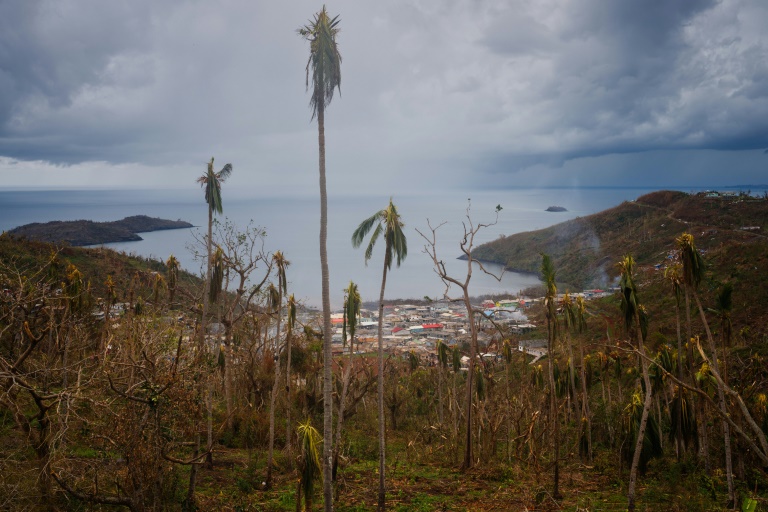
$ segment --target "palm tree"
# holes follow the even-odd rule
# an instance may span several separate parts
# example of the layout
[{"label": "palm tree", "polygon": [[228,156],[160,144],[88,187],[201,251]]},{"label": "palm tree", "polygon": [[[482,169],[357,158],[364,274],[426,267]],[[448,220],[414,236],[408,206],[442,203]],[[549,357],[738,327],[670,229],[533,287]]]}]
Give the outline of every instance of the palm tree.
[{"label": "palm tree", "polygon": [[637,436],[630,471],[628,494],[628,510],[631,512],[635,511],[635,490],[638,470],[648,422],[648,418],[652,403],[652,389],[643,341],[644,337],[644,322],[641,318],[642,307],[637,296],[637,290],[634,280],[634,260],[631,255],[626,255],[619,264],[621,276],[619,285],[621,293],[621,309],[624,316],[625,327],[628,331],[634,326],[637,338],[637,348],[640,358],[643,378],[645,386],[645,398],[637,429],[633,429]]},{"label": "palm tree", "polygon": [[541,274],[546,288],[546,293],[544,301],[547,324],[547,350],[549,361],[550,409],[550,418],[553,423],[554,449],[555,453],[554,460],[553,498],[558,499],[562,497],[559,491],[559,450],[560,446],[559,431],[559,411],[557,403],[556,388],[554,372],[555,368],[554,353],[554,345],[557,331],[556,306],[557,289],[555,280],[556,273],[549,254],[542,254]]},{"label": "palm tree", "polygon": [[[677,343],[677,372],[678,378],[682,383],[683,379],[682,348],[682,341],[680,319],[680,303],[683,292],[683,286],[681,272],[681,268],[678,263],[674,263],[665,269],[664,276],[671,288],[674,295],[675,303]],[[678,461],[686,447],[686,443],[690,435],[685,435],[684,425],[690,425],[690,421],[684,422],[683,418],[692,418],[692,416],[684,416],[684,408],[687,413],[689,404],[684,403],[684,395],[682,387],[677,387],[676,395],[673,400],[674,412],[671,416],[673,425],[671,434],[675,437]],[[689,430],[688,434],[693,434]]]},{"label": "palm tree", "polygon": [[[206,276],[204,285],[203,298],[197,356],[201,358],[204,345],[208,311],[211,280],[212,255],[212,241],[213,215],[223,213],[221,190],[221,184],[228,178],[232,171],[232,166],[229,162],[218,172],[213,171],[214,158],[212,157],[207,167],[207,171],[196,180],[205,191],[205,200],[208,206],[208,231],[206,239]],[[187,501],[188,506],[194,506],[194,491],[196,484],[197,471],[198,465],[193,463],[190,470],[190,482],[188,490]],[[195,447],[195,458],[198,454],[200,442],[198,436]]]},{"label": "palm tree", "polygon": [[324,348],[324,431],[323,462],[325,511],[331,511],[333,507],[332,468],[331,464],[333,439],[332,432],[332,371],[330,290],[327,251],[327,209],[324,120],[325,108],[332,100],[335,88],[340,90],[341,76],[340,68],[341,58],[337,45],[336,38],[339,31],[339,21],[338,16],[330,18],[324,6],[308,24],[298,29],[298,33],[310,43],[310,53],[306,68],[306,85],[308,90],[310,83],[310,73],[312,78],[312,92],[310,102],[313,117],[318,117],[319,176],[321,212],[320,217],[320,257],[321,263]]},{"label": "palm tree", "polygon": [[[232,165],[228,163],[218,172],[213,171],[214,158],[208,163],[207,171],[196,180],[205,191],[205,200],[208,206],[208,231],[206,241],[207,258],[206,263],[206,289],[210,286],[211,279],[212,253],[212,236],[213,218],[214,214],[219,214],[223,213],[221,190],[221,185],[230,175],[232,171]],[[202,345],[205,336],[206,320],[206,316],[208,312],[209,300],[208,293],[204,293],[203,298],[203,309],[202,314],[200,344]]]},{"label": "palm tree", "polygon": [[[712,367],[715,373],[720,374],[717,357],[717,351],[697,290],[703,277],[704,269],[703,258],[695,246],[693,234],[685,233],[676,239],[681,261],[683,279],[686,289],[690,291],[694,298],[706,333],[711,355]],[[729,499],[728,508],[735,505],[735,495],[732,468],[732,458],[730,438],[730,427],[726,420],[722,418],[721,422],[723,434]],[[724,418],[727,414],[727,407],[723,387],[719,382],[717,387],[719,407]]]},{"label": "palm tree", "polygon": [[[275,369],[273,385],[270,398],[269,439],[268,458],[266,484],[266,488],[271,488],[275,429],[275,403],[280,381],[280,366],[279,357],[281,345],[280,340],[282,313],[282,302],[283,296],[287,291],[286,269],[290,263],[284,256],[281,251],[276,251],[273,255],[272,259],[277,270],[278,286],[270,284],[269,291],[270,309],[276,313],[277,321],[274,347]],[[290,442],[287,438],[286,442]]]},{"label": "palm tree", "polygon": [[344,366],[342,380],[342,391],[339,401],[339,405],[336,434],[336,443],[334,448],[333,475],[335,480],[338,466],[338,459],[342,438],[342,433],[345,417],[345,405],[347,398],[353,362],[352,360],[354,351],[354,340],[362,301],[356,284],[350,281],[345,293],[343,317],[343,344],[349,339],[349,355],[347,364]]},{"label": "palm tree", "polygon": [[319,434],[308,419],[305,423],[300,424],[297,430],[300,439],[301,453],[299,468],[300,477],[297,489],[297,510],[299,510],[303,493],[305,506],[304,511],[312,511],[312,502],[315,481],[319,479],[321,475],[318,444],[321,442]]},{"label": "palm tree", "polygon": [[361,223],[352,235],[352,246],[358,248],[370,231],[374,229],[365,252],[365,259],[366,265],[372,255],[373,249],[379,237],[383,234],[385,242],[384,264],[378,312],[378,384],[379,418],[379,446],[380,450],[379,465],[379,489],[378,502],[379,510],[384,511],[385,493],[384,479],[385,461],[385,428],[384,405],[384,366],[383,343],[383,321],[384,297],[387,275],[394,259],[398,267],[407,255],[407,241],[402,229],[404,225],[391,197],[388,206],[384,209],[377,212]]}]

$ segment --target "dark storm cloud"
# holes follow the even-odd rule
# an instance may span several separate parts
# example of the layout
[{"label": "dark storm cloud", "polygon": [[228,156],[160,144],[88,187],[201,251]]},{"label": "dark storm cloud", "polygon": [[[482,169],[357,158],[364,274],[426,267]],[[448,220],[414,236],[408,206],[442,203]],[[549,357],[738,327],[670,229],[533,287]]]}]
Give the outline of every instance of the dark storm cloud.
[{"label": "dark storm cloud", "polygon": [[[550,143],[537,150],[536,146],[502,148],[484,164],[484,169],[526,169],[536,162],[559,168],[567,159],[679,149],[749,150],[768,146],[768,83],[766,79],[768,49],[757,20],[768,21],[765,8],[746,2],[691,1],[680,2],[646,1],[609,2],[589,1],[558,4],[553,13],[541,15],[542,22],[510,23],[511,19],[521,20],[517,5],[491,22],[482,42],[493,52],[508,59],[510,69],[526,73],[519,56],[526,53],[523,40],[530,39],[533,47],[527,54],[542,55],[552,72],[539,74],[536,85],[542,93],[532,101],[548,98],[545,121],[538,131],[551,133]],[[512,33],[519,28],[525,36]]]},{"label": "dark storm cloud", "polygon": [[[607,180],[612,167],[637,170],[638,165],[682,165],[675,152],[699,163],[698,154],[730,155],[745,176],[756,162],[752,150],[768,148],[768,4],[749,0],[624,0],[620,1],[406,0],[372,3],[338,0],[327,5],[332,14],[340,13],[343,89],[329,109],[327,136],[331,186],[339,190],[436,182],[457,186],[487,172],[507,181],[570,178],[577,171],[581,180]],[[235,162],[239,177],[263,188],[282,186],[288,174],[303,182],[315,165],[317,147],[303,79],[308,47],[294,32],[323,4],[308,0],[286,2],[196,1],[10,0],[0,3],[0,156],[35,161],[42,172],[61,172],[60,163],[91,173],[89,162],[99,162],[106,180],[113,165],[126,164],[153,170],[148,175],[169,176],[185,165],[201,165],[213,155]]]},{"label": "dark storm cloud", "polygon": [[96,1],[79,2],[32,0],[10,0],[0,4],[0,75],[2,79],[2,125],[6,134],[15,115],[25,108],[33,108],[36,101],[53,108],[64,108],[71,104],[73,94],[87,84],[108,83],[118,77],[110,77],[105,73],[112,57],[133,51],[147,51],[149,42],[146,38],[149,22],[149,10],[139,1],[127,3],[111,3]]}]

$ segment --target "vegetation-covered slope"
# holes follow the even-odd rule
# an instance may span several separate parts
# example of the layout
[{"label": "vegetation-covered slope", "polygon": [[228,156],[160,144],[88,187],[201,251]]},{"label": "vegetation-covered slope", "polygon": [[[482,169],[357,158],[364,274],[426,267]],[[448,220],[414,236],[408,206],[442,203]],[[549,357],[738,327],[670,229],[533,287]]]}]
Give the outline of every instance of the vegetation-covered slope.
[{"label": "vegetation-covered slope", "polygon": [[550,254],[558,271],[558,281],[580,288],[609,285],[617,275],[615,264],[624,254],[632,253],[640,265],[662,264],[671,250],[675,238],[685,231],[693,232],[701,249],[709,250],[728,243],[761,243],[765,241],[764,233],[768,227],[768,200],[744,195],[733,197],[707,197],[703,194],[690,195],[682,192],[662,191],[645,195],[632,202],[625,202],[611,209],[535,231],[510,235],[480,246],[473,253],[477,259],[504,264],[509,270],[538,273],[542,253]]},{"label": "vegetation-covered slope", "polygon": [[[134,292],[137,297],[142,293],[148,296],[152,293],[156,273],[165,276],[167,272],[166,265],[161,261],[123,254],[106,248],[57,247],[49,243],[29,239],[4,232],[0,237],[0,263],[30,275],[49,264],[50,260],[55,256],[54,268],[63,275],[69,263],[77,267],[95,297],[104,297],[106,292],[105,281],[110,278],[118,294],[117,301],[126,300],[121,295],[131,288],[133,281]],[[200,287],[201,279],[183,270],[179,270],[179,287]],[[135,286],[140,284],[142,292]]]}]

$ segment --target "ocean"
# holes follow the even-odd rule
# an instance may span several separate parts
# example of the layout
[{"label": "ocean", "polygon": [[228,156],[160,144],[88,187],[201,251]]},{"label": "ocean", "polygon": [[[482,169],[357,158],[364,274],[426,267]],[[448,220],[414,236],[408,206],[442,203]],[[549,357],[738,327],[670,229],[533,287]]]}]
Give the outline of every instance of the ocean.
[{"label": "ocean", "polygon": [[[657,189],[653,188],[522,188],[510,190],[458,192],[452,194],[406,193],[394,195],[393,199],[404,222],[409,254],[399,269],[394,264],[387,280],[386,298],[442,298],[447,289],[434,271],[431,260],[424,252],[425,241],[416,230],[430,236],[427,218],[433,226],[442,225],[436,232],[438,257],[445,262],[450,274],[462,280],[466,277],[467,263],[458,259],[469,206],[469,216],[474,224],[494,222],[496,205],[502,206],[496,225],[481,229],[474,240],[476,245],[513,233],[538,229],[603,210]],[[193,256],[194,251],[205,252],[198,241],[206,231],[207,210],[202,189],[178,190],[0,190],[0,231],[33,222],[86,219],[96,221],[109,221],[139,214],[175,220],[180,219],[194,224],[197,228],[143,233],[141,241],[105,245],[118,251],[165,260],[174,253],[184,268],[202,274],[202,262]],[[309,306],[321,306],[321,290],[319,251],[319,197],[248,197],[241,193],[229,200],[226,182],[223,186],[224,213],[219,220],[228,219],[242,231],[250,224],[266,229],[264,252],[281,250],[290,263],[287,273],[289,291]],[[343,301],[343,292],[350,280],[357,283],[364,302],[378,300],[382,272],[384,244],[381,240],[367,266],[364,262],[364,246],[354,250],[350,241],[352,232],[361,221],[387,205],[390,195],[329,195],[328,248],[332,306],[339,309]],[[470,293],[475,296],[490,293],[516,294],[521,290],[539,283],[536,276],[507,272],[498,281],[475,268],[470,283]],[[548,206],[564,206],[567,212],[546,212]],[[450,297],[458,296],[459,291],[454,287],[447,292]],[[500,274],[500,266],[490,264],[489,270]],[[262,276],[263,266],[253,276]]]}]

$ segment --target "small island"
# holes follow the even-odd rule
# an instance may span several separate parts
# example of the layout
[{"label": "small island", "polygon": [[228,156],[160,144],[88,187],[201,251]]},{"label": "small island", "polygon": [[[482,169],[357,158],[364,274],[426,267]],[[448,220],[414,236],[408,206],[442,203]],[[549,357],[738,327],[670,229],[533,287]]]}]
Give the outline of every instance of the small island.
[{"label": "small island", "polygon": [[550,206],[544,211],[553,212],[566,212],[568,211],[565,207],[559,206]]},{"label": "small island", "polygon": [[186,221],[176,220],[176,221],[150,217],[143,215],[129,216],[119,221],[105,222],[96,222],[88,220],[64,221],[55,221],[44,223],[32,223],[17,227],[7,232],[12,235],[50,243],[65,243],[72,246],[82,246],[131,241],[139,241],[143,239],[136,233],[163,230],[190,228],[194,226]]}]

